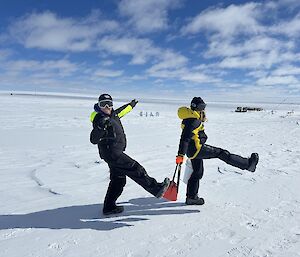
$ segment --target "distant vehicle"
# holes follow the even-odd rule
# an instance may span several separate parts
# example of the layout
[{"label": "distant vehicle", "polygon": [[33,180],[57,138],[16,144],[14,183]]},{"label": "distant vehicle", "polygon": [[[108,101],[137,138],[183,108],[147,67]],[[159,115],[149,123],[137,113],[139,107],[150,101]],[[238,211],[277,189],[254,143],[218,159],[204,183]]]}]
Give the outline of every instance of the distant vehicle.
[{"label": "distant vehicle", "polygon": [[263,109],[264,108],[250,107],[240,107],[240,106],[236,108],[235,112],[240,112],[255,111],[262,111]]},{"label": "distant vehicle", "polygon": [[235,111],[236,112],[247,112],[247,107],[237,107]]}]

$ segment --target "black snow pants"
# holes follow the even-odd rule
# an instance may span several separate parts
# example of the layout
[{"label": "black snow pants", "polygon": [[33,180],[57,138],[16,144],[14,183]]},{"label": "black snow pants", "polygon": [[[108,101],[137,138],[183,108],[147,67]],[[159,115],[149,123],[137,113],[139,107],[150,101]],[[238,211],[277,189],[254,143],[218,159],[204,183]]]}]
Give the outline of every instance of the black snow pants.
[{"label": "black snow pants", "polygon": [[220,148],[204,144],[203,144],[199,153],[195,158],[191,160],[193,171],[187,185],[187,189],[186,196],[190,198],[194,198],[198,194],[199,186],[199,181],[203,176],[204,169],[203,166],[203,159],[208,159],[217,158],[232,166],[237,167],[243,170],[247,169],[249,166],[249,159],[242,157],[238,155],[232,154],[228,151]]},{"label": "black snow pants", "polygon": [[113,209],[116,205],[116,201],[121,194],[126,183],[126,175],[133,180],[151,194],[156,196],[160,189],[161,189],[162,183],[158,183],[155,179],[149,176],[143,166],[124,153],[121,153],[117,158],[111,159],[104,159],[107,163],[110,169],[110,181],[105,198],[104,203],[104,209]]}]

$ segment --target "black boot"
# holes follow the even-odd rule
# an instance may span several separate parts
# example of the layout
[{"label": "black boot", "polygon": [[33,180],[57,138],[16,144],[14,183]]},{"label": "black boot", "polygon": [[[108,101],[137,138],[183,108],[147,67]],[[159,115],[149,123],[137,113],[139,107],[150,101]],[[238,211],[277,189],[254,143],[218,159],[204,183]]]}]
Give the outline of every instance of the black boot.
[{"label": "black boot", "polygon": [[116,206],[114,207],[109,209],[105,208],[103,208],[103,215],[109,215],[121,213],[124,211],[124,207],[122,206]]},{"label": "black boot", "polygon": [[196,196],[191,198],[189,197],[186,198],[186,205],[203,205],[205,203],[204,199],[199,197],[196,195]]},{"label": "black boot", "polygon": [[167,190],[170,184],[170,180],[169,178],[165,178],[163,182],[160,184],[162,184],[160,189],[156,195],[155,196],[156,198],[160,198],[163,197],[164,194]]},{"label": "black boot", "polygon": [[257,163],[258,163],[259,157],[258,153],[252,153],[250,158],[249,159],[249,166],[247,170],[251,172],[255,172]]}]

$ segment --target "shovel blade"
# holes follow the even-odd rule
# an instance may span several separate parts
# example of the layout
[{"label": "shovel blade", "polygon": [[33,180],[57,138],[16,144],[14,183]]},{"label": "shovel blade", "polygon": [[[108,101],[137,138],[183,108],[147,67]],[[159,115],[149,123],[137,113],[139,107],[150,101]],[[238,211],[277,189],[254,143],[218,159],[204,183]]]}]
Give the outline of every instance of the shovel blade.
[{"label": "shovel blade", "polygon": [[163,198],[164,198],[170,201],[176,201],[177,199],[178,190],[177,185],[174,181],[171,181],[171,182],[167,190],[163,196]]}]

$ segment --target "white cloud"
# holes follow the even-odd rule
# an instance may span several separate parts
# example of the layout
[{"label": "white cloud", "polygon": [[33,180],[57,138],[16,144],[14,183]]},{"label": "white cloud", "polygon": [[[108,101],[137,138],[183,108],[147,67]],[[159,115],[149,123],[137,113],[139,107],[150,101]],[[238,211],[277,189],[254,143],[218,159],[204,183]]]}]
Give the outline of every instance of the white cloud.
[{"label": "white cloud", "polygon": [[283,21],[281,22],[277,25],[275,25],[270,28],[270,32],[277,34],[283,34],[288,36],[292,38],[296,38],[300,36],[300,14],[298,14],[290,20],[288,21]]},{"label": "white cloud", "polygon": [[279,62],[278,55],[277,51],[271,51],[267,53],[266,53],[262,51],[256,51],[243,56],[227,57],[222,60],[219,64],[219,67],[224,68],[245,69],[267,69],[271,68],[272,65]]},{"label": "white cloud", "polygon": [[53,75],[62,77],[69,76],[75,73],[79,68],[78,64],[76,64],[64,59],[60,60],[49,60],[45,61],[29,60],[11,60],[1,64],[2,67],[7,73],[12,74],[20,75],[21,74],[30,73],[31,75],[35,74],[39,74],[41,77],[41,74],[45,74],[45,76],[49,76]]},{"label": "white cloud", "polygon": [[148,71],[149,72],[153,74],[154,73],[157,71],[167,69],[172,69],[177,68],[175,69],[182,67],[186,65],[188,61],[188,59],[182,55],[175,53],[171,51],[165,50],[167,51],[162,51],[159,57],[162,59],[161,61],[151,67]]},{"label": "white cloud", "polygon": [[85,64],[78,63],[74,63],[66,59],[54,60],[43,60],[45,61],[20,59],[16,60],[8,59],[0,62],[1,81],[0,88],[18,90],[33,90],[37,89],[50,91],[54,90],[63,91],[74,88],[80,89],[87,85],[90,76],[87,77],[83,74],[85,69]]},{"label": "white cloud", "polygon": [[276,76],[291,75],[300,75],[300,67],[291,65],[283,65],[285,66],[281,66],[276,69],[272,71],[272,75]]},{"label": "white cloud", "polygon": [[156,56],[160,53],[159,49],[153,46],[152,41],[147,39],[131,38],[126,37],[120,38],[107,36],[101,39],[98,43],[99,48],[111,53],[115,54],[130,55],[133,57],[131,61],[132,64],[143,64],[147,62],[151,57]]},{"label": "white cloud", "polygon": [[166,29],[168,26],[168,10],[179,6],[179,0],[145,0],[141,1],[131,0],[122,0],[119,4],[119,9],[120,13],[124,16],[129,17],[129,24],[133,26],[139,33],[146,33],[153,32]]},{"label": "white cloud", "polygon": [[257,80],[257,84],[262,86],[279,85],[287,85],[299,83],[298,79],[294,76],[271,76],[263,78]]},{"label": "white cloud", "polygon": [[298,58],[300,57],[300,53],[294,53],[294,52],[282,49],[278,49],[277,50],[275,46],[274,49],[267,51],[256,51],[250,52],[246,54],[242,54],[237,56],[232,56],[226,57],[221,61],[220,61],[218,65],[220,68],[239,69],[272,69],[278,64],[294,62]]},{"label": "white cloud", "polygon": [[[234,69],[246,72],[242,70],[253,70],[245,74],[258,78],[262,78],[262,75],[270,74],[277,65],[285,63],[287,64],[295,62],[299,57],[297,40],[296,39],[300,31],[300,14],[299,14],[287,21],[286,18],[276,16],[276,13],[284,3],[271,1],[264,3],[256,3],[252,2],[241,5],[231,5],[225,8],[210,8],[202,12],[194,18],[181,31],[185,34],[196,34],[202,32],[210,32],[205,34],[208,40],[208,49],[203,51],[203,57],[210,59],[215,58],[215,66],[219,69]],[[282,75],[295,75],[293,74],[284,74],[285,71],[281,70]],[[288,35],[291,38],[282,37],[282,34]],[[286,0],[286,4],[291,0]],[[283,19],[279,23],[278,19]],[[277,73],[281,72],[278,69]],[[290,2],[296,3],[292,0]]]},{"label": "white cloud", "polygon": [[258,79],[264,77],[266,77],[269,73],[267,71],[263,70],[254,70],[249,72],[248,71],[247,75]]},{"label": "white cloud", "polygon": [[287,51],[292,50],[295,46],[293,42],[289,41],[285,41],[262,35],[258,35],[260,36],[255,36],[244,41],[240,43],[235,43],[230,40],[222,40],[219,38],[213,37],[208,50],[205,54],[205,57],[226,57],[237,56],[250,53],[259,51],[268,52],[275,50],[280,51]]},{"label": "white cloud", "polygon": [[180,77],[181,80],[186,81],[198,83],[215,83],[220,81],[219,79],[213,78],[203,73],[197,72],[185,72],[187,73],[183,73]]},{"label": "white cloud", "polygon": [[220,81],[220,79],[211,76],[205,73],[206,72],[192,71],[185,67],[180,67],[183,65],[179,65],[179,67],[173,67],[169,68],[167,67],[158,69],[157,66],[153,66],[146,71],[149,76],[157,78],[172,79],[177,79],[183,81],[197,83],[215,83]]},{"label": "white cloud", "polygon": [[123,71],[121,70],[114,70],[104,69],[100,69],[96,71],[95,71],[94,75],[98,77],[110,77],[108,78],[118,77],[122,75],[123,73]]},{"label": "white cloud", "polygon": [[20,18],[11,25],[9,30],[11,37],[15,38],[27,48],[38,48],[62,51],[81,51],[90,50],[93,46],[93,44],[98,35],[118,29],[118,24],[114,21],[110,21],[100,20],[99,15],[96,11],[89,16],[82,19],[62,18],[51,12],[47,11],[42,13],[34,13]]},{"label": "white cloud", "polygon": [[110,66],[114,64],[115,63],[111,60],[105,60],[101,62],[101,65],[104,66]]},{"label": "white cloud", "polygon": [[168,49],[164,49],[160,48],[154,46],[151,40],[147,39],[135,38],[121,37],[123,38],[109,37],[105,37],[98,42],[99,48],[111,53],[115,54],[119,54],[132,56],[130,63],[133,64],[144,64],[148,62],[157,62],[149,69],[153,72],[164,69],[168,69],[181,67],[185,65],[188,61],[186,57],[180,54]]},{"label": "white cloud", "polygon": [[135,81],[142,80],[146,81],[147,79],[147,77],[146,76],[138,75],[134,75],[129,78],[130,79]]},{"label": "white cloud", "polygon": [[231,5],[226,8],[221,8],[209,9],[200,13],[199,15],[192,19],[190,23],[185,26],[181,30],[183,34],[196,34],[202,31],[206,31],[219,34],[223,37],[230,37],[239,33],[246,34],[256,34],[264,29],[257,21],[258,17],[260,16],[260,12],[259,8],[260,4],[251,2],[243,5]]}]

